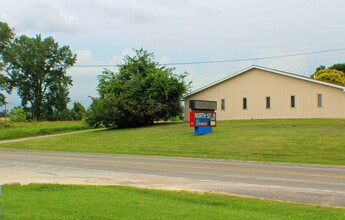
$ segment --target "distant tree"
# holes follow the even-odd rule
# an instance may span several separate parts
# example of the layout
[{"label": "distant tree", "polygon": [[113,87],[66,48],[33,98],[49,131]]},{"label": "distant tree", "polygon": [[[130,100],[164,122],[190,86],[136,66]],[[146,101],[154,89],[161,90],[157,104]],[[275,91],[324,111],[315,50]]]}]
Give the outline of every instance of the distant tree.
[{"label": "distant tree", "polygon": [[[9,27],[7,23],[4,23],[0,21],[0,91],[1,91],[5,90],[9,92],[8,83],[8,78],[4,75],[3,74],[3,70],[6,65],[6,60],[5,58],[8,51],[10,47],[10,45],[15,35],[14,36],[14,31]],[[4,94],[0,92],[0,106],[4,105],[6,102],[6,98]]]},{"label": "distant tree", "polygon": [[319,71],[327,68],[323,65],[319,65],[321,66],[317,67],[314,73],[314,74]]},{"label": "distant tree", "polygon": [[27,121],[28,117],[29,117],[30,113],[20,106],[19,107],[15,107],[12,109],[10,114],[9,117],[12,120],[10,121],[17,122],[23,122]]},{"label": "distant tree", "polygon": [[43,104],[42,113],[43,119],[48,120],[56,121],[57,120],[73,120],[71,119],[66,119],[66,115],[68,115],[69,109],[68,110],[67,105],[70,101],[69,94],[69,88],[72,84],[72,80],[70,76],[64,76],[66,77],[57,78],[55,82],[50,86],[49,92],[45,95],[44,99],[46,100]]},{"label": "distant tree", "polygon": [[66,71],[69,67],[73,66],[76,61],[76,55],[73,54],[68,46],[60,47],[56,41],[51,37],[45,38],[43,41],[41,35],[38,35],[34,38],[30,38],[24,35],[15,39],[11,45],[11,49],[6,60],[9,64],[7,71],[9,75],[11,87],[15,87],[22,100],[21,104],[25,108],[29,108],[32,116],[35,120],[50,119],[59,119],[59,113],[63,112],[67,107],[67,103],[70,101],[69,96],[69,88],[72,84],[71,76],[66,76]]},{"label": "distant tree", "polygon": [[110,116],[106,114],[105,113],[104,102],[105,98],[95,98],[91,97],[92,101],[92,103],[87,111],[86,116],[86,122],[90,125],[88,126],[96,127],[96,128],[101,126],[104,123],[111,120],[106,118]]},{"label": "distant tree", "polygon": [[339,85],[345,86],[345,74],[344,72],[333,69],[331,69],[327,68],[319,71],[314,74],[314,79]]},{"label": "distant tree", "polygon": [[61,112],[59,112],[59,120],[67,121],[78,120],[82,120],[86,113],[86,110],[81,103],[77,102],[74,102],[72,110],[67,108]]},{"label": "distant tree", "polygon": [[0,118],[5,118],[9,116],[8,110],[4,110],[0,111]]},{"label": "distant tree", "polygon": [[183,94],[187,92],[189,85],[184,81],[188,73],[176,74],[173,73],[174,68],[169,68],[154,61],[154,55],[142,49],[134,51],[137,53],[133,56],[125,56],[123,64],[119,65],[119,72],[115,73],[105,69],[99,79],[98,90],[100,97],[94,100],[88,112],[87,120],[91,126],[97,126],[102,124],[108,127],[134,127],[147,125],[152,123],[157,120],[166,120],[169,118],[178,116],[182,110],[180,103]]},{"label": "distant tree", "polygon": [[345,63],[337,63],[339,64],[335,64],[329,67],[329,69],[333,69],[344,72],[345,74]]},{"label": "distant tree", "polygon": [[71,112],[73,120],[82,120],[86,114],[86,110],[83,105],[79,102],[74,102],[73,107],[71,110]]},{"label": "distant tree", "polygon": [[75,120],[74,118],[75,116],[73,115],[75,115],[73,111],[67,108],[65,110],[59,113],[59,120],[62,121],[71,121]]},{"label": "distant tree", "polygon": [[322,65],[317,68],[316,67],[316,71],[310,77],[318,80],[335,84],[345,86],[345,63],[338,63],[340,64],[335,64],[327,68],[326,67]]}]

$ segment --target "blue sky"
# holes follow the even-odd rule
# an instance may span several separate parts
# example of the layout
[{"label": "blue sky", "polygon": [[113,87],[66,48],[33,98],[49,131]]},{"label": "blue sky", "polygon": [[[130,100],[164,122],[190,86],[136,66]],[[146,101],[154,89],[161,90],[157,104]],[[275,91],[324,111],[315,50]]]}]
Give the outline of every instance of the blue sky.
[{"label": "blue sky", "polygon": [[[155,54],[157,62],[166,63],[252,58],[340,48],[345,48],[345,29],[343,28],[345,19],[345,1],[339,0],[218,0],[211,1],[197,0],[100,0],[96,1],[84,0],[52,0],[48,1],[38,0],[1,0],[0,20],[15,28],[17,35],[23,34],[34,37],[39,32],[45,37],[52,36],[61,45],[69,45],[74,53],[78,55],[77,65],[90,64],[117,64],[121,62],[124,55],[132,53],[131,49],[143,48]],[[345,51],[336,52],[254,61],[176,66],[176,73],[189,72],[188,80],[193,82],[193,90],[252,65],[259,65],[309,76],[320,64],[327,66],[344,61]],[[70,89],[72,101],[80,101],[87,107],[91,101],[87,96],[96,96],[97,76],[102,73],[102,68],[74,68],[68,70],[74,81],[74,86]],[[20,104],[20,100],[14,94],[8,97],[9,108]]]}]

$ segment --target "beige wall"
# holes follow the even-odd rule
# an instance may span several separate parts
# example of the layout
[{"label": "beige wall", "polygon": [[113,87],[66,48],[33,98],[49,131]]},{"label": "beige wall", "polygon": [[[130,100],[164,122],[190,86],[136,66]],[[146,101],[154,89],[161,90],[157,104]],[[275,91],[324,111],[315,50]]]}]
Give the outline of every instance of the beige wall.
[{"label": "beige wall", "polygon": [[[186,120],[189,120],[189,100],[193,99],[198,100],[206,100],[217,101],[218,108],[217,113],[217,120],[248,119],[265,119],[288,118],[345,118],[345,92],[341,90],[323,85],[310,82],[258,69],[252,69],[221,83],[186,98],[185,106]],[[317,105],[317,95],[322,93],[322,102],[323,106],[320,109]],[[290,102],[292,94],[296,97],[296,107],[291,109]],[[270,96],[271,102],[271,108],[266,110],[266,97]],[[247,97],[247,110],[243,110],[243,98]],[[221,110],[221,99],[225,99],[225,111]]]}]

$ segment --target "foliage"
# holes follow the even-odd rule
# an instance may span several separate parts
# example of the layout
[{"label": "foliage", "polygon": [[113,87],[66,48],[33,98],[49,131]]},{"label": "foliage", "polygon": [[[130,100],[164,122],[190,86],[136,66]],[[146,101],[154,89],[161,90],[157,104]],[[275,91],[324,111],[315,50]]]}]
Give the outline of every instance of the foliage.
[{"label": "foliage", "polygon": [[59,47],[58,43],[51,37],[45,38],[43,41],[41,35],[37,35],[34,39],[23,35],[13,41],[10,52],[6,55],[6,61],[10,64],[6,70],[9,74],[11,87],[17,88],[18,94],[22,99],[22,107],[29,108],[32,116],[36,120],[57,120],[61,119],[61,114],[67,107],[67,103],[70,101],[69,96],[69,88],[72,84],[71,76],[66,76],[66,70],[76,62],[76,55],[73,54],[68,46]]},{"label": "foliage", "polygon": [[[3,75],[2,71],[6,65],[6,61],[5,57],[10,47],[10,43],[11,43],[14,37],[14,33],[12,29],[9,27],[7,23],[4,23],[0,21],[0,91],[5,90],[9,92],[9,88],[7,87],[8,83],[7,84],[8,79],[7,77]],[[5,95],[2,93],[0,93],[0,106],[4,105],[6,102]]]},{"label": "foliage", "polygon": [[193,131],[187,123],[158,123],[153,126],[131,129],[116,129],[104,131],[97,131],[97,135],[92,132],[32,141],[0,145],[0,148],[55,151],[97,153],[168,156],[195,158],[257,161],[314,164],[322,164],[345,165],[345,119],[290,119],[288,120],[249,120],[219,121],[211,134],[200,136],[195,136]]},{"label": "foliage", "polygon": [[0,117],[0,129],[7,129],[11,127],[13,123],[9,118],[5,117]]},{"label": "foliage", "polygon": [[328,69],[324,69],[317,72],[313,75],[314,79],[339,85],[345,86],[345,74],[344,72],[333,69],[326,68]]},{"label": "foliage", "polygon": [[86,110],[84,106],[79,102],[74,102],[73,107],[71,110],[72,118],[74,120],[82,120],[86,114]]},{"label": "foliage", "polygon": [[0,118],[7,117],[9,116],[9,114],[8,110],[3,110],[1,111],[0,112]]},{"label": "foliage", "polygon": [[335,64],[329,67],[331,69],[333,69],[344,72],[345,74],[345,63],[337,63],[339,64]]},{"label": "foliage", "polygon": [[310,77],[318,80],[335,84],[343,86],[345,86],[345,63],[337,63],[339,64],[335,64],[327,68],[326,67],[322,65],[317,68],[316,67],[316,71]]},{"label": "foliage", "polygon": [[[321,70],[323,70],[327,68],[324,65],[320,65],[319,67],[316,68],[315,72],[314,72],[314,75],[317,72]],[[314,78],[314,77],[311,77]],[[312,75],[313,76],[313,75]]]},{"label": "foliage", "polygon": [[3,198],[0,198],[3,205],[3,215],[4,219],[82,219],[160,219],[263,219],[267,220],[274,219],[344,219],[345,209],[273,201],[261,199],[243,198],[232,196],[184,192],[176,192],[129,187],[117,186],[91,186],[71,185],[31,184],[29,185],[3,185],[4,191]]},{"label": "foliage", "polygon": [[29,117],[30,113],[20,106],[19,107],[15,107],[12,109],[9,118],[10,116],[11,121],[16,122],[23,122],[27,121],[28,117]]},{"label": "foliage", "polygon": [[[188,86],[185,82],[186,73],[180,74],[173,74],[173,68],[169,68],[154,61],[154,55],[142,49],[134,51],[137,53],[133,57],[125,56],[124,63],[119,65],[119,72],[115,73],[105,69],[99,79],[98,91],[101,98],[93,100],[97,103],[92,105],[89,111],[88,122],[93,126],[97,126],[102,123],[107,127],[134,127],[147,125],[152,123],[157,120],[166,120],[171,117],[176,117],[181,113],[182,109],[180,105],[180,100],[183,94],[187,92]],[[93,112],[99,110],[102,112]]]},{"label": "foliage", "polygon": [[101,127],[104,120],[105,121],[109,121],[105,118],[110,116],[106,114],[105,115],[104,101],[106,100],[98,98],[94,98],[90,97],[92,98],[92,102],[86,114],[86,121],[90,126],[95,127]]},{"label": "foliage", "polygon": [[86,113],[86,111],[84,107],[81,103],[77,102],[74,102],[73,107],[72,109],[65,108],[64,110],[58,111],[53,112],[47,116],[47,119],[50,121],[78,121],[83,119]]}]

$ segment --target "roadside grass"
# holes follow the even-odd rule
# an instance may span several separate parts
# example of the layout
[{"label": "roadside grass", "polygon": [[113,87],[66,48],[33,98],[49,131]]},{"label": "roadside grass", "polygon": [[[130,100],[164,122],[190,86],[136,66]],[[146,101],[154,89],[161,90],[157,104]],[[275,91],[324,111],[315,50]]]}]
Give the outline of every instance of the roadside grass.
[{"label": "roadside grass", "polygon": [[0,200],[2,207],[2,215],[3,219],[266,219],[331,219],[333,220],[345,218],[345,209],[315,206],[273,201],[267,200],[242,198],[223,195],[188,193],[190,192],[176,192],[157,190],[139,189],[139,188],[115,186],[90,186],[68,185],[45,185],[28,185],[24,186],[14,185],[5,185],[3,188],[3,196]]},{"label": "roadside grass", "polygon": [[53,122],[18,122],[10,123],[10,127],[0,127],[0,140],[5,140],[21,138],[28,137],[45,135],[65,132],[72,131],[87,129],[88,127],[86,123],[81,121],[57,121]]},{"label": "roadside grass", "polygon": [[159,124],[143,128],[125,129],[118,129],[47,138],[43,140],[33,140],[25,142],[1,144],[0,148],[77,152],[119,154],[151,155],[198,158],[242,160],[251,161],[281,162],[311,164],[345,165],[345,120],[333,119],[291,119],[287,120],[253,120],[231,121],[220,121],[211,135],[195,136],[191,127],[186,123]]}]

